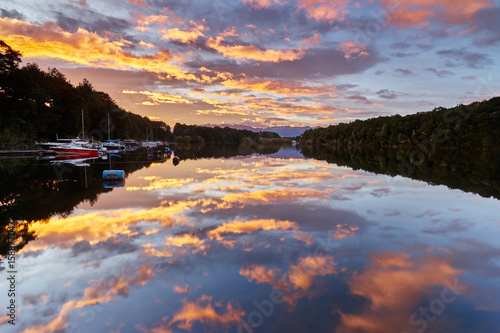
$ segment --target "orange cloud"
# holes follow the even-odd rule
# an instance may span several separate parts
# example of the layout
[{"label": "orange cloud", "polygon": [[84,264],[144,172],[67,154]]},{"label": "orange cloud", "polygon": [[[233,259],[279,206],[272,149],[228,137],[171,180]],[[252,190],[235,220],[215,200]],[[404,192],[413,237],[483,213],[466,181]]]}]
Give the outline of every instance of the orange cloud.
[{"label": "orange cloud", "polygon": [[222,203],[219,208],[228,208],[237,203],[242,204],[256,204],[280,202],[298,201],[306,197],[313,198],[329,198],[328,193],[318,190],[297,189],[291,188],[282,188],[284,189],[270,190],[266,190],[228,194],[221,198]]},{"label": "orange cloud", "polygon": [[279,4],[282,2],[279,0],[243,0],[243,3],[252,7],[252,8],[259,9],[268,8],[270,7],[272,3]]},{"label": "orange cloud", "polygon": [[[299,113],[313,114],[334,113],[338,111],[346,111],[339,108],[321,103],[296,103],[296,101],[282,100],[278,101],[270,98],[257,98],[254,96],[247,97],[234,95],[231,101],[227,101],[220,99],[206,98],[202,101],[217,108],[214,109],[196,110],[197,114],[206,114],[223,115],[227,114],[254,115],[258,116],[265,113],[268,117],[271,112],[277,115],[293,115]],[[279,93],[283,95],[291,94],[293,95],[297,94],[306,95],[308,91],[312,94],[327,94],[330,96],[336,96],[334,91],[335,87],[309,87],[305,87],[301,84],[297,84],[284,82],[275,84],[262,80],[262,84],[256,83],[248,84],[248,81],[242,80],[221,81],[222,84],[235,89],[253,90],[259,90],[263,92]]]},{"label": "orange cloud", "polygon": [[370,55],[366,48],[366,46],[362,44],[354,44],[356,43],[350,41],[346,41],[339,44],[339,46],[338,50],[343,51],[344,53],[344,57],[349,60],[368,57]]},{"label": "orange cloud", "polygon": [[298,225],[294,222],[286,220],[266,219],[255,219],[257,220],[243,221],[234,221],[227,223],[225,223],[212,230],[207,232],[207,236],[211,239],[216,239],[223,242],[225,234],[247,234],[255,232],[261,230],[271,230],[294,231],[299,231]]},{"label": "orange cloud", "polygon": [[251,282],[255,280],[258,283],[267,283],[274,289],[285,291],[284,300],[293,307],[299,299],[306,297],[311,298],[319,294],[318,290],[311,290],[311,286],[317,283],[316,277],[328,275],[336,273],[336,268],[337,264],[333,261],[333,257],[329,256],[316,255],[299,258],[297,264],[290,266],[288,273],[283,273],[277,269],[267,269],[261,265],[251,265],[239,270],[240,275],[245,276]]},{"label": "orange cloud", "polygon": [[183,179],[173,178],[148,177],[146,180],[150,180],[152,182],[146,186],[132,186],[126,187],[126,191],[132,191],[143,190],[147,191],[177,187],[181,187],[185,185],[193,182],[195,180],[192,178]]},{"label": "orange cloud", "polygon": [[315,33],[312,37],[303,40],[300,42],[309,46],[309,47],[313,47],[314,46],[319,45],[320,41],[320,37],[319,33]]},{"label": "orange cloud", "polygon": [[151,105],[172,104],[193,104],[194,102],[188,99],[182,97],[178,95],[172,95],[164,93],[148,91],[143,91],[123,90],[122,93],[126,94],[145,95],[150,100],[148,101],[137,104],[142,105]]},{"label": "orange cloud", "polygon": [[185,249],[184,251],[178,251],[174,249],[164,248],[166,249],[157,250],[152,243],[147,243],[147,244],[143,244],[144,252],[144,256],[147,258],[152,257],[150,256],[161,258],[171,258],[175,256],[176,255],[182,255],[186,253]]},{"label": "orange cloud", "polygon": [[326,116],[318,118],[318,120],[330,123],[336,122],[334,121],[336,120],[328,116]]},{"label": "orange cloud", "polygon": [[221,107],[216,109],[196,110],[196,114],[199,115],[213,115],[217,116],[228,115],[252,115],[253,113],[247,109],[243,108],[225,108]]},{"label": "orange cloud", "polygon": [[153,15],[145,16],[142,14],[137,14],[136,18],[137,22],[137,24],[141,26],[145,26],[154,24],[159,25],[170,25],[173,23],[172,22],[168,16],[164,15]]},{"label": "orange cloud", "polygon": [[187,234],[184,234],[180,236],[168,236],[164,244],[165,245],[169,246],[182,247],[185,245],[190,245],[188,246],[194,247],[193,248],[192,252],[195,253],[200,251],[204,251],[207,247],[204,240],[199,239],[198,237]]},{"label": "orange cloud", "polygon": [[362,273],[354,274],[348,284],[352,293],[363,297],[369,300],[369,304],[361,314],[348,314],[341,312],[342,324],[338,332],[350,332],[354,331],[371,332],[404,331],[412,328],[409,324],[408,318],[409,314],[416,310],[420,301],[436,286],[445,285],[447,281],[453,281],[462,272],[451,267],[449,263],[443,258],[432,256],[427,256],[419,258],[413,258],[407,253],[383,252],[372,256],[371,266]]},{"label": "orange cloud", "polygon": [[338,224],[335,231],[331,236],[332,237],[336,239],[342,239],[348,237],[352,237],[356,235],[356,233],[359,229],[359,227],[346,225]]},{"label": "orange cloud", "polygon": [[[95,244],[101,241],[115,238],[119,235],[124,235],[131,236],[137,233],[136,226],[139,222],[147,221],[158,222],[165,228],[172,226],[174,222],[174,215],[179,223],[183,221],[179,215],[185,210],[203,204],[201,199],[193,201],[179,201],[174,204],[138,210],[128,209],[109,211],[96,211],[84,214],[77,215],[73,215],[67,218],[53,218],[48,221],[39,221],[32,223],[29,229],[37,235],[37,242],[32,242],[23,248],[23,252],[37,251],[48,247],[55,246],[62,248],[69,248],[74,244],[83,240],[87,240],[91,244]],[[101,226],[98,228],[94,227],[97,225]]]},{"label": "orange cloud", "polygon": [[278,280],[276,276],[275,270],[271,269],[266,271],[265,267],[262,265],[251,265],[247,267],[240,269],[239,274],[247,277],[251,283],[254,279],[258,283],[267,283],[273,286]]},{"label": "orange cloud", "polygon": [[496,5],[489,0],[468,1],[464,0],[440,0],[436,1],[432,0],[401,0],[396,4],[390,0],[382,0],[381,4],[389,9],[388,22],[402,28],[410,28],[416,26],[421,26],[430,24],[433,20],[437,20],[442,23],[449,26],[454,25],[468,23],[473,15],[482,9],[488,8],[492,8]]},{"label": "orange cloud", "polygon": [[349,12],[347,9],[349,2],[348,0],[298,0],[297,5],[297,9],[305,11],[307,17],[316,19],[318,21],[324,21],[332,24],[335,20],[339,21],[344,20],[345,16]]},{"label": "orange cloud", "polygon": [[308,86],[300,82],[287,82],[270,80],[258,78],[245,78],[243,79],[229,79],[220,83],[227,87],[233,89],[251,90],[254,91],[268,93],[275,93],[283,95],[328,95],[332,97],[336,97],[338,96],[335,91],[335,86],[331,85],[326,85]]},{"label": "orange cloud", "polygon": [[269,172],[261,174],[257,174],[253,173],[247,176],[243,181],[254,184],[265,185],[272,185],[277,182],[284,181],[295,181],[293,180],[304,182],[310,181],[313,182],[318,183],[325,180],[337,178],[340,177],[329,172],[317,172],[313,171],[309,172],[300,172],[300,171],[283,168],[273,172]]},{"label": "orange cloud", "polygon": [[175,314],[169,325],[173,325],[177,323],[180,329],[191,330],[194,322],[198,321],[204,324],[209,324],[212,326],[219,324],[226,325],[231,323],[235,324],[239,323],[240,317],[244,316],[245,312],[236,308],[231,302],[228,302],[224,308],[218,311],[223,313],[218,313],[211,303],[213,298],[204,295],[192,303],[186,299],[182,299],[183,306],[180,311]]},{"label": "orange cloud", "polygon": [[149,8],[148,7],[144,2],[143,0],[127,0],[131,3],[145,8]]},{"label": "orange cloud", "polygon": [[189,290],[188,286],[174,286],[173,289],[175,293],[184,294],[188,293],[189,291]]},{"label": "orange cloud", "polygon": [[297,289],[308,290],[311,286],[316,276],[322,276],[336,273],[335,268],[336,264],[331,256],[309,256],[304,258],[300,258],[297,264],[290,267],[290,272],[288,276],[291,284]]},{"label": "orange cloud", "polygon": [[180,42],[184,43],[188,43],[196,41],[198,37],[204,36],[202,31],[204,30],[203,26],[199,26],[202,28],[194,28],[187,31],[183,31],[177,28],[169,29],[167,30],[163,29],[159,32],[163,34],[162,39],[171,40]]},{"label": "orange cloud", "polygon": [[139,44],[141,47],[150,48],[154,48],[157,47],[153,44],[142,41],[140,41]]},{"label": "orange cloud", "polygon": [[269,62],[277,63],[276,62],[292,61],[300,59],[303,57],[305,50],[301,49],[273,50],[272,49],[264,50],[260,49],[253,45],[227,45],[222,36],[218,36],[216,39],[209,37],[205,45],[215,50],[225,56],[235,59],[248,59],[256,61]]},{"label": "orange cloud", "polygon": [[180,57],[172,57],[169,51],[161,50],[152,55],[148,54],[137,55],[124,49],[131,46],[132,42],[123,39],[117,40],[112,40],[81,28],[73,33],[65,31],[53,22],[45,22],[42,26],[16,19],[0,18],[0,35],[4,36],[3,40],[13,48],[22,50],[24,58],[30,58],[37,57],[58,59],[73,63],[104,68],[123,69],[143,70],[165,75],[166,78],[175,78],[200,82],[210,78],[200,78],[192,73],[182,70],[178,65],[174,65],[171,61],[178,61]]}]

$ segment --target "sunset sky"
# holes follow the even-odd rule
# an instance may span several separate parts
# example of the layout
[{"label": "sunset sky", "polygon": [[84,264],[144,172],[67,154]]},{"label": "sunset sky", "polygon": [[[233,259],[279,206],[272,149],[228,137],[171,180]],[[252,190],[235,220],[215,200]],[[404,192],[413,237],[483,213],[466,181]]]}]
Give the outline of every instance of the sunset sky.
[{"label": "sunset sky", "polygon": [[177,122],[192,124],[239,124],[262,128],[272,126],[321,126],[382,115],[405,114],[431,110],[438,106],[450,107],[500,95],[500,69],[497,58],[500,53],[500,0],[492,0],[218,0],[214,1],[200,0],[55,0],[47,1],[25,0],[3,0],[0,4],[0,39],[23,54],[23,63],[37,62],[43,70],[56,66],[75,86],[86,77],[97,90],[105,91],[124,109],[173,125]]}]

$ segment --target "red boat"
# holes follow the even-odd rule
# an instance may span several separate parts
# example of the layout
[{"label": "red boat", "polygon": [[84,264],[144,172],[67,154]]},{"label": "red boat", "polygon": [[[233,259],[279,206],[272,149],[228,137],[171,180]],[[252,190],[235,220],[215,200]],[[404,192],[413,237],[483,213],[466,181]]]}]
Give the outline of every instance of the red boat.
[{"label": "red boat", "polygon": [[61,146],[52,148],[57,154],[74,155],[79,155],[83,157],[98,157],[98,151],[97,149],[87,148],[80,146]]}]

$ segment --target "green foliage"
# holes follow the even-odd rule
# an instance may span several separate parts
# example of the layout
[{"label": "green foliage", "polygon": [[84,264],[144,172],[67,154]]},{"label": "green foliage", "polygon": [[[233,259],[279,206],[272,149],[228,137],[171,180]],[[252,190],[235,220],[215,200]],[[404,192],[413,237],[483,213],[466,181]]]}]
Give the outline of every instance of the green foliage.
[{"label": "green foliage", "polygon": [[[255,141],[254,141],[249,137],[245,137],[240,140],[239,147],[242,149],[251,148],[255,146]],[[260,138],[259,139],[260,141]]]},{"label": "green foliage", "polygon": [[146,139],[146,133],[152,133],[148,139],[161,140],[170,140],[170,128],[163,122],[150,120],[149,118],[128,112],[118,106],[108,94],[94,89],[89,81],[85,80],[76,87],[71,84],[61,72],[54,68],[50,68],[46,71],[41,70],[37,64],[30,63],[19,69],[19,64],[21,60],[19,52],[13,50],[1,40],[0,42],[0,138],[7,138],[9,143],[14,140],[20,145],[27,145],[37,140],[54,140],[57,133],[60,138],[81,136],[82,120],[82,109],[84,114],[85,134],[86,138],[92,138],[98,141],[105,141],[108,137],[108,113],[111,119],[110,123],[111,137],[115,139],[132,139],[141,140]]},{"label": "green foliage", "polygon": [[259,137],[258,142],[258,143],[263,145],[276,144],[282,144],[286,145],[288,144],[292,144],[292,140],[289,138],[267,138]]},{"label": "green foliage", "polygon": [[187,135],[185,136],[179,136],[176,138],[176,142],[181,143],[191,143],[192,141],[192,140],[191,136]]},{"label": "green foliage", "polygon": [[424,144],[442,147],[467,148],[483,148],[488,149],[500,147],[500,97],[496,97],[486,101],[476,102],[466,106],[461,105],[448,109],[440,107],[428,112],[423,112],[403,117],[399,115],[373,118],[364,121],[358,120],[351,123],[342,123],[324,128],[306,130],[301,138],[301,144],[323,144],[328,145],[414,147]]},{"label": "green foliage", "polygon": [[240,130],[227,127],[222,128],[217,126],[215,128],[195,125],[189,125],[177,123],[175,124],[173,133],[177,142],[183,142],[181,140],[185,140],[185,136],[188,136],[194,140],[193,142],[222,143],[239,144],[245,137],[255,142],[262,138],[279,139],[280,137],[277,133],[264,131],[258,132],[254,132],[247,130]]}]

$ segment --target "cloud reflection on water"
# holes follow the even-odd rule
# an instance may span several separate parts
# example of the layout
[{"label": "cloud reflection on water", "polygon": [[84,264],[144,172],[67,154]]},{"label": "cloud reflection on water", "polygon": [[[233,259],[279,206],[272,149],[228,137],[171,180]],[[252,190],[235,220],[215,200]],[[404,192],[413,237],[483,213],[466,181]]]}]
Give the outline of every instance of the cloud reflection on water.
[{"label": "cloud reflection on water", "polygon": [[[498,301],[480,302],[487,288],[481,285],[495,285],[495,277],[483,273],[497,271],[500,255],[489,238],[464,242],[464,231],[476,235],[490,234],[499,224],[485,226],[482,221],[494,219],[498,202],[437,187],[425,186],[414,181],[346,169],[311,160],[249,156],[244,158],[191,160],[184,161],[182,169],[171,169],[159,164],[132,174],[126,188],[104,194],[94,206],[82,204],[67,218],[58,217],[33,223],[31,229],[39,236],[22,250],[22,263],[26,276],[19,288],[28,295],[43,295],[52,312],[46,315],[28,302],[23,308],[22,329],[26,332],[46,332],[79,328],[84,331],[157,332],[235,332],[238,325],[256,310],[254,303],[269,299],[271,292],[277,290],[283,293],[284,304],[275,307],[273,314],[258,327],[258,331],[383,332],[398,330],[415,331],[419,326],[409,323],[409,315],[438,297],[449,280],[463,279],[469,288],[434,321],[428,321],[428,333],[442,330],[467,331],[460,323],[459,317],[481,318],[486,310],[489,321],[485,327],[498,327]],[[79,311],[95,311],[92,320],[85,320]],[[485,248],[489,257],[476,265],[476,259],[484,255]],[[59,283],[62,290],[53,290],[47,287]],[[116,207],[117,200],[123,200],[124,207]],[[467,253],[460,249],[461,243],[467,245]],[[463,220],[457,220],[455,214],[461,214]],[[474,209],[479,201],[482,209]],[[39,274],[48,270],[53,274]]]}]

